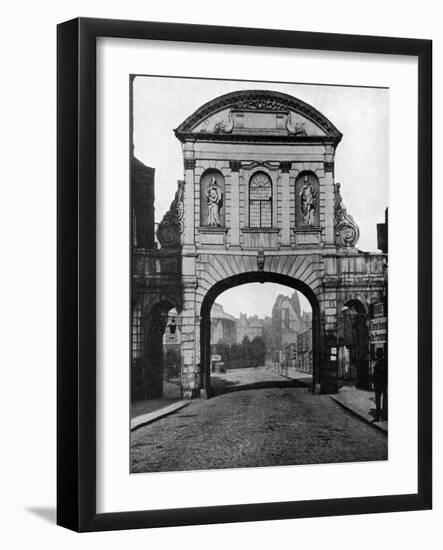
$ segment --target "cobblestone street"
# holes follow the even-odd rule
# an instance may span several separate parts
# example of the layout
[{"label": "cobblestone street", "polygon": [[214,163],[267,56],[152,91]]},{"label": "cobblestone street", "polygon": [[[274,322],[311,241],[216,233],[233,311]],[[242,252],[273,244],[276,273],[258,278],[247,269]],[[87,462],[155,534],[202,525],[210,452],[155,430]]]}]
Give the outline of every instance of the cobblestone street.
[{"label": "cobblestone street", "polygon": [[169,471],[267,466],[377,460],[387,460],[387,437],[352,416],[342,409],[327,395],[314,395],[306,388],[270,388],[230,393],[207,400],[196,400],[184,409],[131,433],[131,472]]}]

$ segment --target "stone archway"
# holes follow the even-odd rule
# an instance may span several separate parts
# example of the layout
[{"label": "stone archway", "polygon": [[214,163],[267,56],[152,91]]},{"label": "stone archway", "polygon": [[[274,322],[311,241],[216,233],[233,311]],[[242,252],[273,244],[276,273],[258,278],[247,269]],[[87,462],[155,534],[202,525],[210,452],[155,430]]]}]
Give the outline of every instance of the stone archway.
[{"label": "stone archway", "polygon": [[143,399],[151,399],[163,397],[164,352],[163,345],[163,338],[167,324],[168,312],[175,307],[172,301],[166,299],[162,299],[152,304],[145,310],[143,326],[145,335],[144,340],[143,358],[144,360],[143,383]]},{"label": "stone archway", "polygon": [[320,307],[317,297],[310,287],[301,281],[288,276],[273,272],[255,272],[242,273],[225,278],[212,286],[206,294],[201,304],[200,317],[200,366],[201,386],[205,391],[207,396],[211,397],[210,372],[210,347],[211,325],[210,314],[212,306],[218,296],[228,289],[245,284],[256,282],[264,283],[268,282],[280,284],[301,292],[308,300],[312,309],[313,366],[312,391],[317,388],[323,375],[320,371],[321,360],[320,362]]},{"label": "stone archway", "polygon": [[[180,344],[182,393],[187,399],[199,395],[201,388],[209,389],[207,377],[210,324],[209,312],[216,297],[228,288],[248,282],[277,282],[302,291],[311,303],[316,326],[314,332],[315,364],[314,387],[323,393],[337,392],[340,306],[353,297],[362,296],[368,305],[386,300],[386,254],[362,251],[356,248],[359,235],[358,225],[345,207],[339,182],[335,182],[335,153],[343,135],[324,115],[297,98],[269,90],[240,90],[216,98],[199,108],[173,131],[183,147],[183,179],[178,181],[175,197],[156,232],[158,241],[145,244],[151,249],[140,248],[139,239],[133,239],[133,288],[135,293],[133,323],[134,373],[148,369],[146,357],[139,357],[139,349],[152,337],[148,331],[141,337],[137,328],[139,309],[163,296],[175,297],[173,307],[178,304],[183,330]],[[216,185],[218,189],[218,209],[212,217],[208,215],[209,188]],[[137,230],[137,210],[133,209],[134,225]],[[251,196],[251,180],[255,191]]]}]

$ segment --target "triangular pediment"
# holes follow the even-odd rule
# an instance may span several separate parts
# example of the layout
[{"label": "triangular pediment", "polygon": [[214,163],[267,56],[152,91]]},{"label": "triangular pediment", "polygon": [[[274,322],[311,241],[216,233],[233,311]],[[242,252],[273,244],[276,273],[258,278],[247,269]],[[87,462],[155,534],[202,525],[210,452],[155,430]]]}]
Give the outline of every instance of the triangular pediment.
[{"label": "triangular pediment", "polygon": [[219,97],[202,106],[183,122],[175,131],[176,136],[183,141],[189,138],[194,139],[208,139],[227,138],[227,136],[243,138],[260,136],[302,140],[311,138],[331,140],[338,144],[342,136],[335,126],[322,114],[310,105],[292,96],[278,92],[258,90],[245,90],[227,94]]}]

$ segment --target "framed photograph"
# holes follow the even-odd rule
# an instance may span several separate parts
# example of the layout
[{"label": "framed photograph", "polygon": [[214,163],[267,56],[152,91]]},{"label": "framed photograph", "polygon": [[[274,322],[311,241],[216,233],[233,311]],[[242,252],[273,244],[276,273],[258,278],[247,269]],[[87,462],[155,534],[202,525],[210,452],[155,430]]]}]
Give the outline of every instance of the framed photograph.
[{"label": "framed photograph", "polygon": [[432,507],[431,258],[432,140],[432,43],[428,40],[81,18],[58,25],[58,524],[77,531],[90,531],[417,510]]}]

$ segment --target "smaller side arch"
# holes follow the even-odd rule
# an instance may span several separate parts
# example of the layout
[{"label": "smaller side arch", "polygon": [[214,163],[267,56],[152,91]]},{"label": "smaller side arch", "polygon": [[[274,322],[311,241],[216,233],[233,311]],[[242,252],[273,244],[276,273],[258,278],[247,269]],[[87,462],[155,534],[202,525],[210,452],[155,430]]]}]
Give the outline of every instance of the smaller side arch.
[{"label": "smaller side arch", "polygon": [[[349,372],[345,373],[350,379],[355,381],[355,387],[366,390],[370,388],[369,355],[369,344],[368,307],[361,299],[353,297],[345,301],[339,311],[340,315],[339,321],[342,344],[349,352]],[[340,365],[341,376],[343,374],[343,365]]]},{"label": "smaller side arch", "polygon": [[168,317],[168,312],[172,309],[180,310],[172,298],[163,294],[155,296],[142,308],[140,303],[133,308],[133,313],[131,361],[131,400],[134,401],[157,398],[163,396],[163,339]]}]

